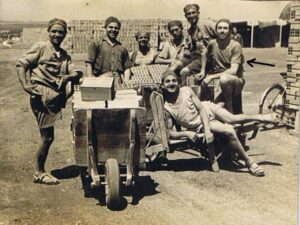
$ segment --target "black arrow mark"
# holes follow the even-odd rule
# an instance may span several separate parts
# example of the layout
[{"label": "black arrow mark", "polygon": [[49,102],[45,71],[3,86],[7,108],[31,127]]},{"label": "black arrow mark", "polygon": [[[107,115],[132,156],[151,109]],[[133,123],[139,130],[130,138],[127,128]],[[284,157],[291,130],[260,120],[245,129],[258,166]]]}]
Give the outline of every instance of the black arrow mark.
[{"label": "black arrow mark", "polygon": [[250,60],[247,60],[247,62],[251,68],[252,67],[255,66],[252,64],[257,64],[264,65],[268,66],[275,67],[275,64],[271,64],[267,63],[259,62],[256,61],[256,58],[254,58]]}]

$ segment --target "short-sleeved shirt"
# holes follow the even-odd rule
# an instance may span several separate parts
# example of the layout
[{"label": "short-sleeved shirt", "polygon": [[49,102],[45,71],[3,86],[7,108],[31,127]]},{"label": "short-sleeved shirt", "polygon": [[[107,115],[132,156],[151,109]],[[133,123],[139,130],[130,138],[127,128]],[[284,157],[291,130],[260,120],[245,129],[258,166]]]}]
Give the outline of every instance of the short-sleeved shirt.
[{"label": "short-sleeved shirt", "polygon": [[[141,51],[138,50],[132,53],[131,57],[133,64],[133,66],[146,65],[152,64],[154,61],[157,54],[157,53],[154,49],[150,48],[148,52],[144,55]],[[134,56],[134,60],[133,58]]]},{"label": "short-sleeved shirt", "polygon": [[194,28],[190,25],[187,30],[188,36],[188,46],[187,46],[190,52],[195,52],[201,56],[202,50],[205,46],[206,47],[209,41],[217,37],[217,35],[215,29],[215,24],[211,21],[202,21],[198,20],[197,24]]},{"label": "short-sleeved shirt", "polygon": [[23,57],[17,60],[16,66],[22,67],[26,70],[30,70],[31,76],[31,80],[58,91],[58,86],[59,84],[58,79],[62,75],[72,73],[72,70],[74,70],[74,66],[71,61],[71,58],[64,49],[60,48],[57,52],[54,48],[51,42],[47,41],[48,42],[39,42],[34,45]]},{"label": "short-sleeved shirt", "polygon": [[159,54],[158,57],[164,59],[178,59],[182,58],[184,52],[185,42],[185,37],[183,37],[181,42],[177,47],[175,44],[173,38],[165,42],[162,50]]},{"label": "short-sleeved shirt", "polygon": [[211,57],[213,61],[213,72],[216,73],[221,73],[231,68],[231,64],[239,64],[239,69],[238,67],[237,76],[242,78],[243,74],[243,66],[242,66],[244,59],[243,57],[241,45],[237,42],[233,40],[230,40],[229,44],[227,45],[225,49],[221,50],[219,47],[216,39],[209,41],[207,48],[207,51],[208,57]]},{"label": "short-sleeved shirt", "polygon": [[116,72],[122,75],[126,69],[130,67],[130,62],[129,55],[127,49],[123,46],[118,41],[112,45],[107,36],[98,41],[92,41],[88,49],[87,59],[86,62],[91,63],[94,70],[94,75],[97,76],[104,73],[109,72]]}]

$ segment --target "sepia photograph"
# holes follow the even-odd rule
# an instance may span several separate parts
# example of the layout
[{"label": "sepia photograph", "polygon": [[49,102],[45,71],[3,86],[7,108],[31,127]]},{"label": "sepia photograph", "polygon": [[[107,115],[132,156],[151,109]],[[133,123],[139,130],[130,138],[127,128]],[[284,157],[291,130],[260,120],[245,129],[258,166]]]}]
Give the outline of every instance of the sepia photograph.
[{"label": "sepia photograph", "polygon": [[299,224],[299,168],[300,50],[300,1],[244,0],[75,0],[0,0],[0,225],[207,225],[294,225]]}]

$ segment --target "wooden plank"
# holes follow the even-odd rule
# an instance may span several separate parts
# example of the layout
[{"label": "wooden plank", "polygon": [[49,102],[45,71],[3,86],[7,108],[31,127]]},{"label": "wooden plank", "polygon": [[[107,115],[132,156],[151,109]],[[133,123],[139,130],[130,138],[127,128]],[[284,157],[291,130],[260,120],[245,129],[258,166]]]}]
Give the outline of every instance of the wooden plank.
[{"label": "wooden plank", "polygon": [[168,149],[168,142],[169,136],[168,131],[166,127],[166,120],[165,116],[164,103],[163,98],[161,94],[157,94],[156,98],[155,100],[157,109],[158,117],[158,122],[161,136],[162,142],[164,149]]},{"label": "wooden plank", "polygon": [[159,124],[158,111],[156,103],[156,97],[157,93],[156,92],[152,92],[151,96],[150,97],[151,107],[153,114],[154,121],[154,125],[153,130],[154,128],[154,133],[156,133],[156,137],[159,142],[161,142],[161,132],[159,128]]},{"label": "wooden plank", "polygon": [[74,140],[74,147],[75,161],[77,165],[87,165],[87,152],[88,142],[87,117],[86,110],[74,110],[74,117],[72,126],[73,130]]},{"label": "wooden plank", "polygon": [[145,163],[145,155],[146,137],[146,109],[144,108],[139,108],[141,109],[136,109],[137,127],[138,132],[139,136],[138,137],[139,145],[137,145],[137,148],[139,148],[139,159],[135,158],[135,162],[139,161],[141,163]]}]

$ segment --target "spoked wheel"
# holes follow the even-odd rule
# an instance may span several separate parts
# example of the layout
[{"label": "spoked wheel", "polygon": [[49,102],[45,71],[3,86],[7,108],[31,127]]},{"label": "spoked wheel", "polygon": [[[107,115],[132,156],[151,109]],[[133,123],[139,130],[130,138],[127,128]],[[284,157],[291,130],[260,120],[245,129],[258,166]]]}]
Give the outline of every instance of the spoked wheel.
[{"label": "spoked wheel", "polygon": [[[259,114],[268,114],[275,113],[276,117],[281,120],[283,120],[284,114],[285,112],[284,105],[286,97],[286,93],[284,87],[280,84],[276,83],[278,84],[274,84],[264,92],[261,98],[259,105]],[[269,129],[273,128],[275,124],[269,124],[264,126],[264,128]],[[259,129],[255,129],[252,135],[252,137],[254,136],[255,137]]]},{"label": "spoked wheel", "polygon": [[105,164],[105,178],[107,183],[105,187],[106,199],[106,203],[108,207],[108,208],[113,209],[118,207],[119,206],[120,198],[120,176],[119,167],[118,163],[116,159],[108,159]]}]

